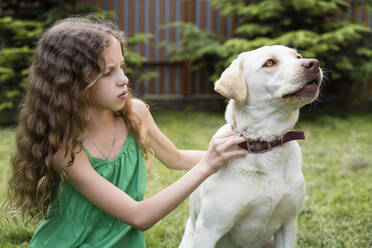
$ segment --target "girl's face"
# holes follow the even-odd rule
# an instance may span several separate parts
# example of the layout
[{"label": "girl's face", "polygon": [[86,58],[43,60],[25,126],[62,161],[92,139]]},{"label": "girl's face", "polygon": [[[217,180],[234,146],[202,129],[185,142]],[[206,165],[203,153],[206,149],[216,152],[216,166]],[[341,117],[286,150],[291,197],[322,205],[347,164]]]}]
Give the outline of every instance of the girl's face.
[{"label": "girl's face", "polygon": [[123,108],[128,95],[127,84],[128,86],[128,79],[124,73],[123,68],[124,70],[125,65],[120,44],[116,38],[112,37],[109,46],[104,50],[103,54],[103,58],[105,62],[106,67],[102,75],[92,87],[90,96],[93,109],[100,110],[110,110],[115,112]]}]

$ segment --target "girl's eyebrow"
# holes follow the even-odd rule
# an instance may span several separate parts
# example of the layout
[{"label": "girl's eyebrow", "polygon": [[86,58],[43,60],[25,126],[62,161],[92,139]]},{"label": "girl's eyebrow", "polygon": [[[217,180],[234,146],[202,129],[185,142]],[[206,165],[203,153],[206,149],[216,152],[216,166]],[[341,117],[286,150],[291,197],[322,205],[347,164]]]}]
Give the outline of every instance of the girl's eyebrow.
[{"label": "girl's eyebrow", "polygon": [[[116,64],[115,63],[111,63],[109,64],[108,64],[106,69],[109,68],[115,67]],[[120,65],[126,64],[125,63],[123,58],[120,62]]]}]

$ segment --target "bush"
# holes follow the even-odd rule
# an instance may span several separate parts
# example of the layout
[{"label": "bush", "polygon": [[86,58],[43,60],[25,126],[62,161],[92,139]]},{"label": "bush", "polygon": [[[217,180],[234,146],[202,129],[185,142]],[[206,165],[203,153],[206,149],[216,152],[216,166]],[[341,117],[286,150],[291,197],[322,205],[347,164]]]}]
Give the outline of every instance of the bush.
[{"label": "bush", "polygon": [[4,111],[6,109],[14,109],[18,104],[22,94],[22,92],[26,84],[26,79],[28,72],[28,68],[35,50],[28,44],[33,44],[41,35],[43,31],[42,23],[31,21],[18,20],[14,21],[11,17],[6,17],[0,18],[0,35],[3,48],[0,52],[0,111]]},{"label": "bush", "polygon": [[[232,1],[226,0],[211,0],[214,7],[221,10],[223,14],[232,16],[238,23],[235,27],[235,37],[228,39],[221,37],[214,33],[202,30],[190,23],[174,23],[170,27],[181,27],[182,33],[182,39],[179,47],[174,44],[169,45],[169,51],[172,56],[173,60],[190,60],[196,68],[208,67],[214,71],[211,79],[216,80],[224,69],[241,52],[255,49],[261,46],[279,44],[296,48],[305,57],[315,58],[319,59],[328,79],[337,86],[334,94],[340,99],[348,97],[353,85],[362,83],[372,78],[372,40],[371,29],[359,20],[351,21],[341,20],[338,15],[346,15],[350,7],[358,7],[366,11],[371,11],[372,3],[357,1],[352,4],[344,0],[263,0],[259,1],[241,0]],[[362,96],[364,91],[359,91]]]}]

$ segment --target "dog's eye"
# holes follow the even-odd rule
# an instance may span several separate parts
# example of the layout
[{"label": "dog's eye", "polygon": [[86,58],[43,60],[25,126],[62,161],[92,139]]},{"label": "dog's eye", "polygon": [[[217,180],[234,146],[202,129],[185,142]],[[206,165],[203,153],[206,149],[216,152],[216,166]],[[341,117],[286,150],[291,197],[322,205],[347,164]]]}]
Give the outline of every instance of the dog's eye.
[{"label": "dog's eye", "polygon": [[297,55],[297,59],[302,59],[302,56],[301,55]]},{"label": "dog's eye", "polygon": [[267,60],[263,66],[266,67],[270,67],[276,64],[274,60],[270,59],[268,60]]}]

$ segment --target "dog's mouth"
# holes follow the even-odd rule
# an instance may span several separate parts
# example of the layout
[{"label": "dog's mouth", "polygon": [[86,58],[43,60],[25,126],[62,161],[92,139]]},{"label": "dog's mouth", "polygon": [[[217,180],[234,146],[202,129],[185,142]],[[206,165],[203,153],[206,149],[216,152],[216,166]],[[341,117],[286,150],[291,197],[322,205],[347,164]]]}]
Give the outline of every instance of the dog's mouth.
[{"label": "dog's mouth", "polygon": [[321,77],[320,76],[316,76],[318,77],[314,78],[306,83],[299,89],[291,93],[286,94],[281,97],[285,99],[292,98],[312,98],[316,95],[317,95],[321,81]]}]

